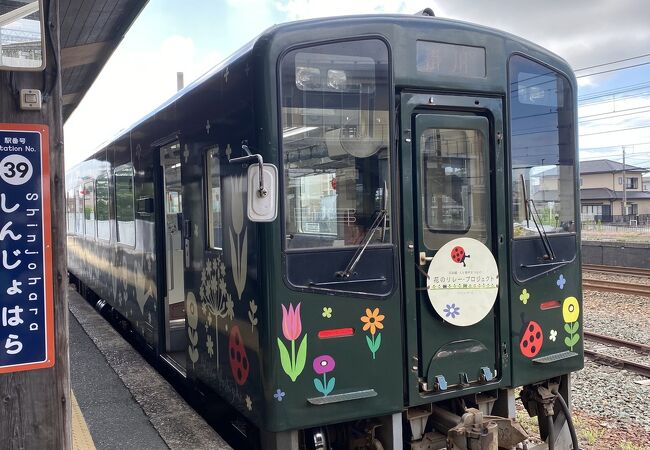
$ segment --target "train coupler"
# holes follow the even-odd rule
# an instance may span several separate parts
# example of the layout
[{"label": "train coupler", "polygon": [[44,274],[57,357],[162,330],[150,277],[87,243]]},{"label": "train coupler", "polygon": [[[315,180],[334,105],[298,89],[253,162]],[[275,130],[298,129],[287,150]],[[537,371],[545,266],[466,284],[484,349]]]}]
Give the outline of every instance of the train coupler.
[{"label": "train coupler", "polygon": [[447,436],[447,450],[498,450],[498,448],[511,448],[523,441],[528,437],[526,433],[521,426],[513,419],[502,417],[485,415],[475,408],[468,408],[461,418],[461,422],[457,425],[449,430]]}]

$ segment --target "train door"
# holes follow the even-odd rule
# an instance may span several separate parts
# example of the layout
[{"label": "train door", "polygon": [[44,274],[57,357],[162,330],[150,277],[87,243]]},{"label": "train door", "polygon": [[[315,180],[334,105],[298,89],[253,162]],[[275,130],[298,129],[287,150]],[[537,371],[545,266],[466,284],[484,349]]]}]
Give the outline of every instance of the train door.
[{"label": "train door", "polygon": [[404,166],[413,169],[405,178],[404,200],[413,206],[413,214],[403,220],[408,249],[405,258],[405,288],[408,304],[414,320],[407,322],[409,337],[409,352],[417,363],[410,391],[412,404],[432,396],[445,396],[498,382],[504,370],[500,347],[503,312],[501,298],[508,299],[498,279],[508,279],[499,261],[506,261],[502,226],[505,221],[505,199],[498,201],[498,193],[503,192],[503,170],[494,170],[503,164],[500,134],[502,123],[501,101],[497,99],[403,94],[402,126],[407,135],[403,143]]},{"label": "train door", "polygon": [[163,246],[164,250],[165,277],[166,281],[164,288],[164,352],[167,359],[184,369],[187,344],[187,336],[185,329],[184,276],[184,253],[182,239],[182,194],[180,145],[178,141],[174,141],[160,148],[160,162],[162,169],[162,179],[164,210]]}]

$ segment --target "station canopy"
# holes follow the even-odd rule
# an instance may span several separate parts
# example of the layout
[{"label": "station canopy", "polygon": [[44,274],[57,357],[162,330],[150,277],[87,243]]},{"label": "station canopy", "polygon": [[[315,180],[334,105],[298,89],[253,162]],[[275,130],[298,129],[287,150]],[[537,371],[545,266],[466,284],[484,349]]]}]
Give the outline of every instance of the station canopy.
[{"label": "station canopy", "polygon": [[131,25],[147,3],[147,0],[60,0],[59,6],[62,84],[63,104],[63,121],[67,120],[78,105]]}]

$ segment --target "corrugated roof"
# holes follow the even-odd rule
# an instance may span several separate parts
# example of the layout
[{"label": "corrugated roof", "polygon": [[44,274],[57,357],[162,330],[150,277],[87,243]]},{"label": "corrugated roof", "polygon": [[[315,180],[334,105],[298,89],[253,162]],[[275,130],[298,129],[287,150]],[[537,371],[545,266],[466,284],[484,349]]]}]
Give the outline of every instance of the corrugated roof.
[{"label": "corrugated roof", "polygon": [[580,161],[580,174],[599,173],[608,173],[625,171],[634,172],[647,172],[648,169],[630,165],[625,163],[625,170],[622,163],[606,159],[600,159],[602,160],[584,161]]}]

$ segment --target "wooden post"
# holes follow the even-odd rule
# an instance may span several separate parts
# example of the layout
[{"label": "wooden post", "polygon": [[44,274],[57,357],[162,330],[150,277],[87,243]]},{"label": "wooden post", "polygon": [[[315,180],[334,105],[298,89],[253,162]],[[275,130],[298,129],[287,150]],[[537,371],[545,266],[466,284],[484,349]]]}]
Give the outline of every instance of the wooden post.
[{"label": "wooden post", "polygon": [[[4,374],[0,375],[0,447],[12,449],[71,449],[71,422],[68,341],[68,313],[66,293],[67,285],[64,185],[64,172],[59,25],[59,0],[43,0],[43,9],[45,14],[46,70],[42,72],[10,72],[4,71],[0,73],[0,122],[46,124],[49,128],[51,211],[52,219],[53,289],[55,340],[55,365],[51,368]],[[43,93],[43,108],[39,111],[22,111],[19,107],[18,91],[25,88],[38,89]]]}]

